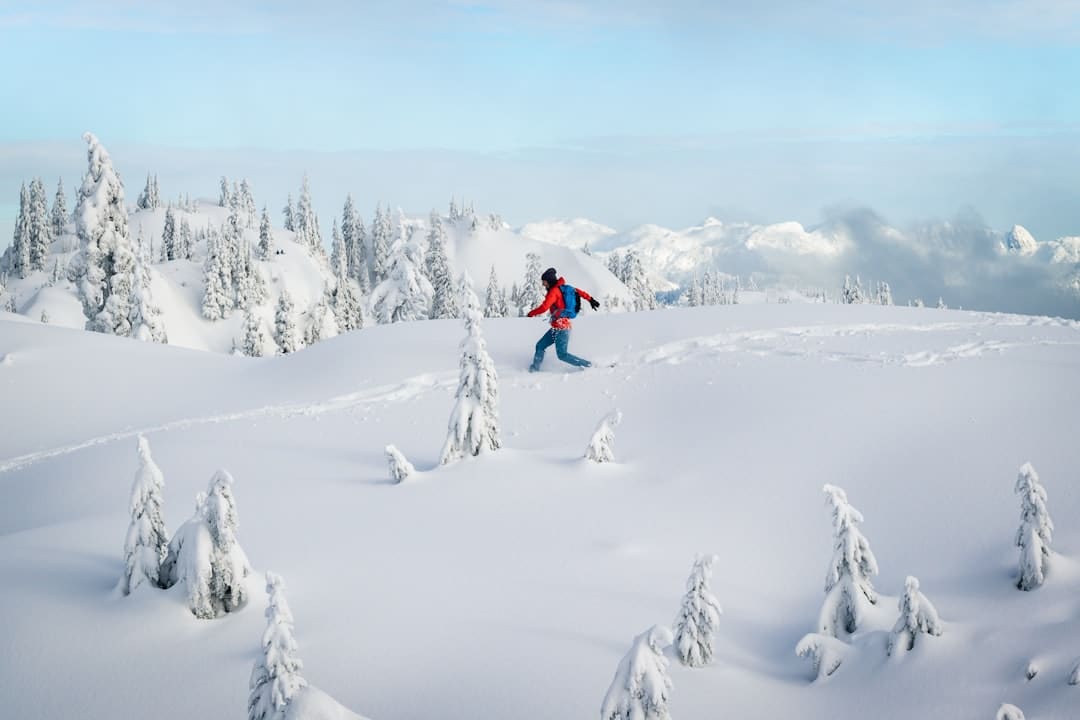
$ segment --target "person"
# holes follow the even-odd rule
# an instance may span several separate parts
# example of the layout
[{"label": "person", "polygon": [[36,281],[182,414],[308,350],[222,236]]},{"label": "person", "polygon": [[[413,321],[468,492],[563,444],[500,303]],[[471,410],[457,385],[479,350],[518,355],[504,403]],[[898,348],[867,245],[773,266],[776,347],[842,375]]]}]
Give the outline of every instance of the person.
[{"label": "person", "polygon": [[[568,352],[571,324],[570,318],[576,316],[576,308],[567,310],[563,289],[566,284],[563,278],[559,276],[554,268],[547,268],[540,278],[546,290],[546,296],[541,304],[527,313],[527,317],[535,317],[549,311],[551,317],[550,328],[536,344],[534,357],[529,372],[535,372],[539,370],[547,348],[554,344],[557,357],[562,361],[577,367],[586,368],[591,366],[590,362]],[[601,304],[580,288],[575,288],[576,294],[583,300],[588,302],[595,311]]]}]

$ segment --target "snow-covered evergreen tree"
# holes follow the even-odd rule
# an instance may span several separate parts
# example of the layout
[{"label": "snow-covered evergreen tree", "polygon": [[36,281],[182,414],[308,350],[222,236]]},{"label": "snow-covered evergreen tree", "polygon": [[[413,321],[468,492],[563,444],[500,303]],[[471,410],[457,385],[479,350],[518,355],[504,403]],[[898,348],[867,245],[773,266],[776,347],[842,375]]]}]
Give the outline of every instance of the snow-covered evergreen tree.
[{"label": "snow-covered evergreen tree", "polygon": [[293,223],[297,241],[317,255],[324,254],[321,234],[314,211],[310,191],[308,176],[305,174],[303,178],[300,193],[293,218]]},{"label": "snow-covered evergreen tree", "polygon": [[249,683],[248,720],[285,720],[289,703],[307,683],[301,674],[304,665],[297,656],[297,647],[293,634],[293,617],[284,594],[284,582],[280,576],[271,572],[266,572],[266,590],[268,597],[268,606],[265,612],[267,625],[262,637],[261,652],[254,665]]},{"label": "snow-covered evergreen tree", "polygon": [[846,493],[841,488],[826,484],[823,489],[827,496],[833,515],[834,548],[825,583],[826,598],[819,617],[819,632],[838,638],[842,632],[853,633],[863,620],[867,604],[876,604],[877,596],[870,578],[878,573],[878,567],[868,542],[857,527],[863,520],[862,514],[848,503]]},{"label": "snow-covered evergreen tree", "polygon": [[228,249],[216,233],[211,231],[207,235],[206,242],[207,252],[204,264],[204,294],[202,306],[203,316],[210,320],[219,320],[227,316],[233,305],[232,270]]},{"label": "snow-covered evergreen tree", "polygon": [[418,247],[412,242],[404,242],[397,246],[392,256],[386,278],[372,291],[371,302],[377,321],[382,324],[427,319],[433,291],[430,283],[422,273]]},{"label": "snow-covered evergreen tree", "polygon": [[359,285],[361,293],[366,295],[370,287],[371,276],[369,267],[366,230],[362,219],[355,207],[350,193],[343,208],[341,231],[346,248],[348,259],[348,276],[356,279]]},{"label": "snow-covered evergreen tree", "polygon": [[50,214],[50,220],[53,237],[58,238],[65,232],[68,214],[66,203],[66,197],[63,186],[62,178],[59,178],[52,208]]},{"label": "snow-covered evergreen tree", "polygon": [[160,207],[161,203],[157,176],[148,173],[143,191],[138,196],[136,204],[137,208],[147,210],[154,210]]},{"label": "snow-covered evergreen tree", "polygon": [[607,268],[613,275],[621,281],[625,282],[624,270],[625,270],[623,258],[618,251],[614,251],[609,254],[607,261]]},{"label": "snow-covered evergreen tree", "polygon": [[415,468],[394,445],[388,445],[385,449],[386,460],[387,459],[390,478],[396,483],[401,483],[405,481],[415,473]]},{"label": "snow-covered evergreen tree", "polygon": [[432,287],[432,302],[430,319],[447,319],[457,317],[460,312],[455,284],[450,272],[445,245],[446,237],[441,218],[436,211],[432,210],[430,216],[430,228],[427,238],[428,244],[424,266],[425,274]]},{"label": "snow-covered evergreen tree", "polygon": [[311,346],[322,340],[337,336],[340,330],[330,303],[332,293],[324,286],[323,292],[318,300],[311,308],[307,314],[307,324],[305,336],[305,346]]},{"label": "snow-covered evergreen tree", "polygon": [[230,184],[226,176],[222,176],[220,179],[219,204],[220,207],[227,208],[232,205],[232,194],[230,191]]},{"label": "snow-covered evergreen tree", "polygon": [[695,274],[686,292],[686,304],[690,307],[696,307],[703,304],[702,295],[702,288],[698,276]]},{"label": "snow-covered evergreen tree", "polygon": [[30,255],[31,249],[30,195],[24,182],[20,189],[19,209],[16,218],[12,243],[5,252],[3,265],[5,270],[10,272],[21,278],[27,277],[32,270]]},{"label": "snow-covered evergreen tree", "polygon": [[701,293],[700,297],[702,305],[711,306],[720,304],[720,290],[718,281],[711,271],[707,270],[703,273]]},{"label": "snow-covered evergreen tree", "polygon": [[672,684],[668,672],[669,661],[664,655],[664,648],[672,643],[672,633],[667,627],[655,626],[635,638],[630,650],[620,663],[602,704],[601,720],[671,720],[668,705]]},{"label": "snow-covered evergreen tree", "polygon": [[290,231],[295,232],[295,217],[296,211],[291,194],[291,192],[287,198],[287,204],[282,208],[283,216],[283,229]]},{"label": "snow-covered evergreen tree", "polygon": [[722,609],[717,599],[710,590],[709,584],[712,574],[712,565],[718,559],[716,555],[698,555],[686,584],[686,590],[681,607],[674,624],[674,647],[680,662],[689,667],[700,667],[709,663],[712,659],[714,651],[714,638],[719,626]]},{"label": "snow-covered evergreen tree", "polygon": [[162,234],[162,255],[167,260],[173,260],[181,258],[178,245],[178,234],[175,214],[170,206],[166,211]]},{"label": "snow-covered evergreen tree", "polygon": [[266,342],[266,336],[263,330],[262,321],[254,310],[253,306],[249,305],[245,310],[242,341],[239,346],[243,355],[250,357],[260,357],[265,354]]},{"label": "snow-covered evergreen tree", "polygon": [[1015,486],[1015,493],[1021,497],[1021,523],[1016,534],[1015,543],[1020,549],[1018,589],[1028,591],[1040,587],[1044,582],[1048,567],[1051,550],[1052,532],[1054,527],[1046,507],[1047,494],[1031,464],[1026,462],[1020,469]]},{"label": "snow-covered evergreen tree", "polygon": [[332,268],[335,278],[335,283],[332,295],[332,304],[334,317],[339,332],[346,332],[362,328],[364,321],[360,298],[348,273],[348,251],[344,243],[343,236],[339,238],[335,221],[334,231],[335,242],[340,242],[341,246],[340,251],[335,251],[332,255]]},{"label": "snow-covered evergreen tree", "polygon": [[496,272],[495,266],[492,265],[489,277],[489,282],[486,291],[484,316],[489,318],[496,317],[507,317],[509,313],[505,292],[500,288]]},{"label": "snow-covered evergreen tree", "polygon": [[889,306],[893,305],[893,299],[890,286],[887,282],[879,282],[877,297],[878,304]]},{"label": "snow-covered evergreen tree", "polygon": [[84,138],[88,144],[88,169],[80,189],[76,213],[76,228],[82,249],[73,266],[74,275],[87,319],[87,329],[103,333],[130,336],[130,301],[135,262],[135,256],[129,236],[123,186],[106,150],[92,133],[85,133]]},{"label": "snow-covered evergreen tree", "polygon": [[139,466],[134,478],[129,505],[131,519],[125,540],[124,553],[124,573],[120,583],[120,591],[126,596],[145,581],[156,587],[161,584],[160,575],[161,565],[167,555],[168,539],[163,516],[163,498],[164,476],[152,458],[149,444],[144,436],[139,434],[137,444]]},{"label": "snow-covered evergreen tree", "polygon": [[498,449],[501,445],[498,412],[498,379],[494,364],[487,351],[481,330],[482,315],[478,301],[467,275],[463,275],[460,282],[460,293],[462,297],[466,336],[461,344],[460,376],[454,406],[448,424],[448,436],[442,450],[440,463],[445,464],[464,457]]},{"label": "snow-covered evergreen tree", "polygon": [[591,437],[584,454],[585,459],[597,463],[609,463],[615,461],[614,449],[615,433],[614,429],[621,422],[622,414],[616,410],[607,415],[602,419]]},{"label": "snow-covered evergreen tree", "polygon": [[917,578],[908,575],[905,582],[905,589],[898,602],[900,615],[891,632],[886,653],[891,656],[895,650],[906,652],[914,648],[917,636],[924,633],[933,636],[942,635],[942,624],[935,608],[920,590]]},{"label": "snow-covered evergreen tree", "polygon": [[250,186],[246,178],[242,178],[239,187],[238,202],[242,223],[245,228],[255,228],[257,220],[257,210]]},{"label": "snow-covered evergreen tree", "polygon": [[186,590],[189,610],[197,617],[204,619],[213,618],[216,614],[210,591],[214,546],[205,518],[206,493],[200,492],[196,498],[196,506],[194,516],[180,526],[169,543],[166,559],[162,564],[160,576],[161,584],[166,588],[182,583]]},{"label": "snow-covered evergreen tree", "polygon": [[270,218],[266,207],[264,206],[260,220],[259,229],[259,239],[258,250],[259,258],[263,260],[268,260],[274,255],[274,243]]},{"label": "snow-covered evergreen tree", "polygon": [[835,637],[816,633],[811,633],[804,636],[796,646],[796,655],[812,660],[814,679],[822,679],[831,675],[841,666],[850,646]]},{"label": "snow-covered evergreen tree", "polygon": [[948,307],[943,300],[943,299],[940,295],[936,305],[937,310],[938,309],[948,309]]},{"label": "snow-covered evergreen tree", "polygon": [[220,611],[231,612],[243,606],[247,598],[246,578],[251,571],[246,555],[240,547],[237,539],[238,519],[235,501],[232,492],[233,478],[226,470],[218,470],[211,479],[205,505],[205,519],[214,547],[210,585],[211,600]]},{"label": "snow-covered evergreen tree", "polygon": [[31,270],[45,270],[47,263],[53,238],[52,226],[48,211],[48,201],[43,181],[39,178],[35,178],[30,182],[29,193],[29,216],[30,266]]},{"label": "snow-covered evergreen tree", "polygon": [[372,280],[373,286],[377,286],[387,279],[390,268],[391,253],[392,247],[391,226],[388,209],[384,214],[380,204],[377,204],[371,230],[372,256]]},{"label": "snow-covered evergreen tree", "polygon": [[531,252],[526,254],[525,274],[522,283],[519,287],[520,294],[518,299],[520,312],[527,312],[538,306],[544,301],[545,293],[541,280],[542,269],[539,255]]},{"label": "snow-covered evergreen tree", "polygon": [[131,292],[131,298],[129,304],[131,315],[129,320],[131,329],[131,337],[146,342],[168,343],[163,319],[160,310],[153,300],[151,281],[150,267],[141,257],[137,257]]},{"label": "snow-covered evergreen tree", "polygon": [[299,350],[301,346],[295,317],[293,301],[287,289],[283,289],[279,298],[275,315],[275,340],[280,354],[287,354]]},{"label": "snow-covered evergreen tree", "polygon": [[656,309],[657,305],[656,296],[644,267],[637,252],[631,249],[626,252],[623,271],[623,280],[632,294],[635,310],[639,311]]}]

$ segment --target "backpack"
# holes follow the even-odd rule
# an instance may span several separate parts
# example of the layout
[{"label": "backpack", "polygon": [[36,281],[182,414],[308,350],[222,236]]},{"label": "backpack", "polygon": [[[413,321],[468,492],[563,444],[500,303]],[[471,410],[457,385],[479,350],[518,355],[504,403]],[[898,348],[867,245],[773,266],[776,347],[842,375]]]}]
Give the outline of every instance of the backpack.
[{"label": "backpack", "polygon": [[563,296],[564,304],[564,308],[559,312],[559,317],[571,319],[576,317],[581,309],[581,298],[574,287],[564,283],[560,288]]}]

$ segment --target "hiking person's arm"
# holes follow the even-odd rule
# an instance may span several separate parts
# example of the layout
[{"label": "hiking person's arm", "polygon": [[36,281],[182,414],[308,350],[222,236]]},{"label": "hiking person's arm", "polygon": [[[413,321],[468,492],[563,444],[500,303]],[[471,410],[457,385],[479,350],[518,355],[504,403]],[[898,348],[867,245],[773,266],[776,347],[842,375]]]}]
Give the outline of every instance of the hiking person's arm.
[{"label": "hiking person's arm", "polygon": [[558,290],[557,288],[552,288],[547,294],[542,304],[527,313],[527,317],[534,317],[549,311],[556,301]]},{"label": "hiking person's arm", "polygon": [[580,297],[589,303],[593,310],[599,309],[600,304],[598,300],[594,299],[589,293],[579,288],[575,288]]}]

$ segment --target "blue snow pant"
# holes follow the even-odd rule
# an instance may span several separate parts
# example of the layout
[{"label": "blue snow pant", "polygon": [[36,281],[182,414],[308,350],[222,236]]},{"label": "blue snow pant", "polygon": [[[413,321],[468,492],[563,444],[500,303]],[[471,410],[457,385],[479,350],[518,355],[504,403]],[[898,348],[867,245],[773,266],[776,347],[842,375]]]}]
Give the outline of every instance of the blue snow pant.
[{"label": "blue snow pant", "polygon": [[559,330],[552,328],[546,332],[536,344],[535,352],[530,371],[538,371],[542,362],[547,348],[555,344],[557,357],[564,362],[577,367],[589,367],[592,363],[568,352],[568,346],[570,335],[570,330]]}]

